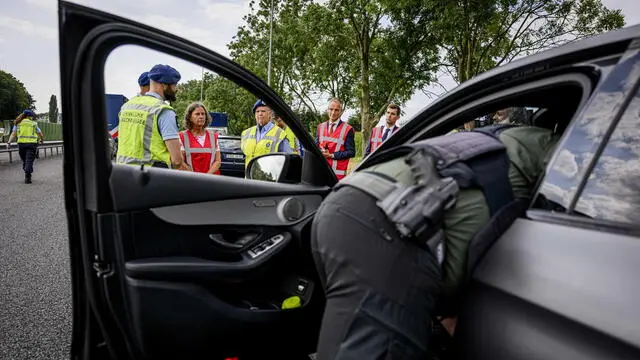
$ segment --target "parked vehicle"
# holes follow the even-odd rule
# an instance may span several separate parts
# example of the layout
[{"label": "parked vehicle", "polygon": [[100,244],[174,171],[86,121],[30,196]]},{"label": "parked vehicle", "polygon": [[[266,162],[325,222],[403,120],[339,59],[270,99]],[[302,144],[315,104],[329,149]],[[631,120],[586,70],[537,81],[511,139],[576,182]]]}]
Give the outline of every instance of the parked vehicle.
[{"label": "parked vehicle", "polygon": [[220,170],[222,175],[241,177],[245,177],[245,156],[240,147],[241,137],[239,136],[225,136],[221,135],[219,138],[219,143],[221,155],[221,161],[222,161]]},{"label": "parked vehicle", "polygon": [[[74,359],[149,359],[300,358],[314,352],[325,299],[308,245],[314,213],[338,180],[291,109],[265,82],[232,61],[179,36],[68,2],[60,2],[60,68],[65,139],[72,144],[64,154],[64,179],[73,281],[73,333],[71,355]],[[359,172],[389,148],[448,133],[471,119],[509,107],[537,108],[531,123],[563,134],[526,215],[516,220],[486,254],[473,274],[454,339],[463,359],[640,359],[640,283],[634,278],[640,271],[640,172],[640,25],[579,41],[515,61],[477,76],[436,100],[408,122],[354,170]],[[282,116],[305,148],[303,170],[298,155],[271,154],[254,159],[273,159],[267,176],[282,183],[125,166],[110,163],[104,158],[105,144],[95,127],[106,124],[99,88],[88,85],[101,83],[106,55],[116,47],[129,44],[143,45],[224,73],[225,77],[270,104]],[[281,304],[292,295],[301,298],[300,307],[282,309]],[[89,114],[96,122],[85,121]]]}]

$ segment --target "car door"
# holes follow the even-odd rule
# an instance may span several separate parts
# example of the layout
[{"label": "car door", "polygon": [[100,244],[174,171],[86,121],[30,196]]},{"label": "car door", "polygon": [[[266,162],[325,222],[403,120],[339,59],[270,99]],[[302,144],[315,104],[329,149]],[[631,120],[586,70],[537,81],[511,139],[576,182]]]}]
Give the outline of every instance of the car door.
[{"label": "car door", "polygon": [[525,359],[627,359],[640,358],[640,334],[637,330],[640,319],[640,286],[634,278],[640,269],[640,228],[637,221],[640,216],[640,171],[640,54],[637,40],[630,40],[626,52],[617,57],[617,64],[593,92],[588,103],[575,117],[558,146],[527,216],[516,221],[493,246],[476,269],[457,326],[455,336],[460,358]]},{"label": "car door", "polygon": [[[69,230],[73,286],[73,329],[72,354],[74,359],[116,358],[121,359],[156,359],[294,358],[314,352],[324,301],[309,249],[309,232],[314,211],[337,179],[308,134],[287,105],[261,80],[235,63],[203,47],[162,31],[102,12],[66,2],[59,2],[60,52],[62,107],[65,118],[64,191]],[[175,170],[118,165],[111,163],[106,138],[105,102],[105,63],[114,49],[128,45],[141,46],[205,68],[266,102],[286,120],[307,150],[298,184],[284,184],[240,178],[180,172]]]}]

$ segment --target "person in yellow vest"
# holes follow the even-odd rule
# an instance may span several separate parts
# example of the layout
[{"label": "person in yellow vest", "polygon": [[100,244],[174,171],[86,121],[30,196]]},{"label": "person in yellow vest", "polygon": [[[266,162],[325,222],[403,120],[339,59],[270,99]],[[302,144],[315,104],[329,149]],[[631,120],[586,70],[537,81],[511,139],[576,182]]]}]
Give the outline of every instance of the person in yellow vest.
[{"label": "person in yellow vest", "polygon": [[138,79],[138,83],[140,90],[138,94],[139,95],[145,95],[150,89],[150,82],[147,70],[140,75]]},{"label": "person in yellow vest", "polygon": [[19,155],[23,163],[23,170],[25,174],[25,183],[30,184],[32,183],[32,178],[33,166],[36,155],[38,139],[42,142],[44,141],[44,136],[36,121],[36,114],[31,110],[26,110],[18,116],[16,120],[10,136],[7,142],[7,148],[9,149],[14,138],[17,138]]},{"label": "person in yellow vest", "polygon": [[275,124],[280,128],[284,130],[289,145],[293,153],[300,154],[300,143],[291,129],[278,114],[275,114]]},{"label": "person in yellow vest", "polygon": [[157,64],[147,73],[150,81],[150,89],[146,94],[134,97],[122,106],[119,115],[119,141],[116,162],[120,164],[133,165],[142,165],[191,171],[190,167],[184,161],[181,151],[176,114],[173,108],[164,101],[176,101],[177,84],[181,77],[178,71],[167,65]]},{"label": "person in yellow vest", "polygon": [[291,149],[284,130],[274,124],[271,120],[273,116],[273,112],[269,106],[260,99],[253,105],[253,111],[256,121],[256,125],[247,129],[242,132],[241,141],[241,148],[245,156],[245,168],[253,158],[265,154],[279,152],[286,153],[290,153]]}]

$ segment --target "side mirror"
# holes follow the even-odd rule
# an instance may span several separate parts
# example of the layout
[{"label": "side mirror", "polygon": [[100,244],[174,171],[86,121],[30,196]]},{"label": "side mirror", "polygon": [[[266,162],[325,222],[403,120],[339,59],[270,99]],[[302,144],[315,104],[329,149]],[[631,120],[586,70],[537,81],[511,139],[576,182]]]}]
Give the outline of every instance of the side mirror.
[{"label": "side mirror", "polygon": [[302,163],[301,157],[297,154],[272,153],[253,158],[249,163],[245,171],[246,178],[250,179],[274,182],[289,183],[298,183],[301,181]]}]

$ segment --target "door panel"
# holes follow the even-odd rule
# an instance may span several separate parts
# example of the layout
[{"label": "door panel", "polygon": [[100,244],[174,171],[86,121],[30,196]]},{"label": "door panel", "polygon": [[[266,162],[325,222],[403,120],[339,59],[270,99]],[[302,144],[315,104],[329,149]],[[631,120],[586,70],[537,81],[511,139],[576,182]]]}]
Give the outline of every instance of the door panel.
[{"label": "door panel", "polygon": [[640,270],[640,243],[636,237],[612,234],[531,220],[519,219],[492,248],[475,272],[468,299],[456,330],[456,339],[465,358],[596,359],[627,359],[640,357],[640,333],[636,332],[640,310],[636,302],[640,295],[640,286],[634,277]]},{"label": "door panel", "polygon": [[[309,241],[313,214],[336,181],[335,176],[292,110],[261,80],[231,61],[183,39],[131,21],[75,5],[61,2],[61,33],[62,101],[65,114],[65,192],[70,223],[70,241],[74,256],[74,358],[89,358],[96,355],[99,349],[107,348],[114,358],[149,359],[161,358],[196,359],[300,357],[314,352],[324,304],[324,297],[311,254]],[[218,112],[227,112],[247,128],[256,123],[250,108],[258,97],[270,104],[293,130],[305,149],[305,175],[313,175],[301,184],[282,184],[148,167],[112,164],[108,152],[105,94],[122,88],[120,82],[134,84],[139,74],[158,63],[171,65],[181,72],[184,93],[189,94],[189,80],[199,80],[203,73],[218,86],[203,91],[203,101]],[[198,98],[194,95],[171,102],[176,112],[175,120],[186,125],[189,119],[187,106]],[[291,305],[284,301],[296,295],[301,303]],[[222,105],[216,101],[230,95],[236,96]],[[153,124],[163,136],[160,119]],[[95,326],[90,323],[82,318],[95,319]],[[128,99],[136,96],[132,87]],[[141,69],[126,73],[139,64]]]}]

